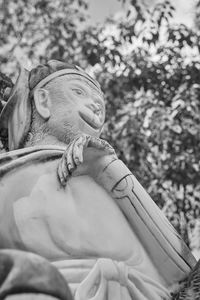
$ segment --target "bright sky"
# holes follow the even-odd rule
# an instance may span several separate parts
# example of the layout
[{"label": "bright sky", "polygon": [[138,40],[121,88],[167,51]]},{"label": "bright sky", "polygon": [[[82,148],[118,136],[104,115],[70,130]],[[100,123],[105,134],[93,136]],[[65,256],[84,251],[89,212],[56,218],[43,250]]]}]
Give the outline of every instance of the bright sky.
[{"label": "bright sky", "polygon": [[89,13],[91,17],[91,20],[93,23],[105,21],[103,20],[108,16],[112,15],[121,10],[122,6],[121,2],[117,0],[89,0]]},{"label": "bright sky", "polygon": [[196,1],[194,0],[172,0],[172,4],[174,2],[177,11],[176,12],[176,18],[178,22],[183,23],[190,26],[192,25],[194,12],[194,6]]},{"label": "bright sky", "polygon": [[[89,0],[89,15],[90,13],[92,23],[101,22],[108,16],[116,13],[122,10],[122,6],[121,1],[115,0]],[[195,1],[196,0],[171,0],[171,2],[176,8],[176,16],[175,20],[179,22],[179,23],[183,23],[190,26],[192,25],[192,20],[194,12],[193,9]],[[139,0],[150,6],[158,2],[157,0]],[[158,1],[160,2],[163,0]]]}]

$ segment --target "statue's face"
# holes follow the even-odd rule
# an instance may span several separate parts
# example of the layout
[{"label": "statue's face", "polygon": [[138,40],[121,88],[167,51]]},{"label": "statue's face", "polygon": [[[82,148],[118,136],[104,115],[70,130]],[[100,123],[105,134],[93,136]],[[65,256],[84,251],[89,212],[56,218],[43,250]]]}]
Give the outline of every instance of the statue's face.
[{"label": "statue's face", "polygon": [[70,130],[75,134],[80,132],[94,136],[98,137],[100,135],[105,119],[105,107],[103,95],[99,89],[95,85],[85,78],[80,76],[74,76],[71,78],[68,76],[63,76],[62,93],[63,97],[57,97],[60,99],[53,99],[52,116],[51,121],[57,124],[57,129],[60,128],[60,132],[59,133],[62,140],[63,140],[63,135],[68,134]]}]

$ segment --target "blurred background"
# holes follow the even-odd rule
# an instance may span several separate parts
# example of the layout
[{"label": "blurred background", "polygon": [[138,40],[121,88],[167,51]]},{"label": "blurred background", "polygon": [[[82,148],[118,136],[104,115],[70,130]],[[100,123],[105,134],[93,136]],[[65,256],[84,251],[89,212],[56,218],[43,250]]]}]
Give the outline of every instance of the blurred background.
[{"label": "blurred background", "polygon": [[184,239],[198,259],[200,255],[200,71],[200,1],[190,0],[185,1],[177,0],[172,1],[124,0],[19,0],[0,0],[0,71],[10,77],[15,81],[18,73],[17,62],[29,69],[40,62],[44,63],[51,58],[75,63],[85,69],[99,81],[105,94],[107,109],[107,116],[104,131],[102,136],[116,149],[119,156],[136,176]]}]

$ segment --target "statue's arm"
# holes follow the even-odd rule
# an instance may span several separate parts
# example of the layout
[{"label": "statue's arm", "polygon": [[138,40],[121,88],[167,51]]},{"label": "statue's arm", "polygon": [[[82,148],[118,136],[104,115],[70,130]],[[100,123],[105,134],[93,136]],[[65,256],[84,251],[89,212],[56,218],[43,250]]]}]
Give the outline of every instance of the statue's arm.
[{"label": "statue's arm", "polygon": [[107,163],[100,171],[97,175],[96,181],[103,186],[116,202],[128,221],[132,229],[137,235],[150,256],[156,267],[165,279],[171,284],[185,277],[194,266],[196,262],[192,254],[176,231],[149,195],[129,169],[125,165],[121,160],[117,159]]},{"label": "statue's arm", "polygon": [[113,148],[104,140],[86,135],[83,134],[69,144],[58,165],[58,176],[62,185],[67,184],[67,180],[71,175],[88,174],[96,181],[109,193],[116,202],[127,218],[132,226],[135,227],[136,218],[139,224],[141,219],[143,224],[144,222],[147,228],[151,228],[154,234],[159,235],[162,230],[170,232],[173,237],[178,237],[177,233],[145,190],[140,184],[132,173],[125,165],[122,161],[118,159]]},{"label": "statue's arm", "polygon": [[90,176],[110,194],[123,213],[134,233],[137,234],[143,245],[146,249],[155,264],[164,277],[167,276],[167,280],[172,283],[177,281],[185,276],[195,264],[195,260],[186,246],[180,237],[164,215],[154,202],[129,169],[125,165],[122,161],[118,159],[113,148],[106,142],[100,139],[83,135],[74,140],[67,148],[58,166],[58,177],[60,178],[61,184],[65,185],[69,176],[85,174]]}]

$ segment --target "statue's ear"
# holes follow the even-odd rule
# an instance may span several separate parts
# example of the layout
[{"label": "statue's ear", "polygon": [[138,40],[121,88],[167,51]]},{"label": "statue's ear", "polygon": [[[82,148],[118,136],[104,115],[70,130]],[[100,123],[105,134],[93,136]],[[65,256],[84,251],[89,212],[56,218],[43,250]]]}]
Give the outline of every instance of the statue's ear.
[{"label": "statue's ear", "polygon": [[36,109],[38,113],[44,120],[48,120],[51,114],[50,112],[51,102],[51,101],[48,90],[47,90],[43,88],[40,88],[35,90],[33,95],[34,97],[34,101]]}]

